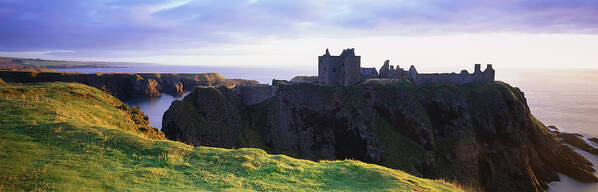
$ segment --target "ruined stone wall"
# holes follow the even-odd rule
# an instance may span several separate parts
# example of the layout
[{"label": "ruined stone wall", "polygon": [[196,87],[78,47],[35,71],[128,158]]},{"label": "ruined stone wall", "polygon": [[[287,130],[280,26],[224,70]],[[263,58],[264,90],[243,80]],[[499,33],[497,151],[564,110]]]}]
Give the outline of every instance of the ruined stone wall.
[{"label": "ruined stone wall", "polygon": [[474,82],[474,80],[473,75],[469,74],[461,75],[463,74],[449,73],[435,73],[431,74],[418,74],[414,82],[416,85],[434,83],[439,83],[458,84],[458,85],[462,84]]},{"label": "ruined stone wall", "polygon": [[460,74],[454,73],[440,73],[424,74],[414,73],[416,74],[410,73],[409,77],[412,82],[417,85],[435,83],[445,83],[461,85],[462,84],[477,82],[494,82],[495,72],[492,68],[492,65],[488,64],[485,71],[480,71],[480,64],[476,64],[474,69],[474,73],[470,73],[466,70],[462,70]]},{"label": "ruined stone wall", "polygon": [[318,83],[324,84],[326,83],[326,79],[328,78],[326,70],[326,66],[328,62],[328,58],[327,57],[319,56],[318,59]]},{"label": "ruined stone wall", "polygon": [[327,69],[328,77],[328,85],[337,85],[341,84],[342,81],[341,80],[340,81],[342,68],[340,67],[341,63],[341,57],[337,56],[330,56],[329,60],[330,62]]},{"label": "ruined stone wall", "polygon": [[261,85],[255,85],[251,86],[239,86],[234,88],[233,91],[239,95],[242,99],[243,103],[247,105],[252,105],[260,103],[265,101],[269,99],[274,96],[278,87],[279,86]]},{"label": "ruined stone wall", "polygon": [[475,82],[493,82],[495,79],[495,71],[489,63],[483,72],[481,69],[480,64],[475,64],[474,73],[470,73],[466,70],[462,70],[461,73],[418,73],[413,64],[408,71],[397,66],[396,68],[389,64],[388,59],[381,68],[379,73],[372,73],[372,70],[368,68],[362,68],[362,79],[380,78],[385,79],[408,79],[417,85],[433,83],[443,83],[456,84],[458,85]]},{"label": "ruined stone wall", "polygon": [[460,73],[441,73],[419,74],[412,64],[408,70],[404,70],[397,65],[396,69],[387,59],[378,72],[373,68],[361,68],[360,57],[355,55],[354,49],[345,49],[340,56],[331,56],[327,48],[325,55],[318,57],[318,82],[321,84],[337,86],[346,86],[356,84],[363,80],[374,78],[397,79],[407,79],[411,81],[416,85],[432,83],[439,83],[462,84],[476,82],[494,82],[495,72],[489,63],[485,71],[481,71],[481,64],[475,64],[474,73],[470,73],[464,70]]},{"label": "ruined stone wall", "polygon": [[370,67],[372,68],[360,68],[362,81],[363,80],[374,78],[378,78],[378,72],[375,67]]},{"label": "ruined stone wall", "polygon": [[361,75],[360,60],[360,56],[351,56],[349,57],[345,57],[343,62],[344,68],[341,75],[343,78],[342,84],[346,86],[355,84],[361,81]]},{"label": "ruined stone wall", "polygon": [[340,66],[339,66],[341,62],[341,58],[338,56],[328,56],[324,55],[326,56],[320,56],[319,59],[319,63],[318,80],[321,84],[332,85],[337,85],[342,81],[339,81],[340,77],[340,75],[339,75],[342,70]]}]

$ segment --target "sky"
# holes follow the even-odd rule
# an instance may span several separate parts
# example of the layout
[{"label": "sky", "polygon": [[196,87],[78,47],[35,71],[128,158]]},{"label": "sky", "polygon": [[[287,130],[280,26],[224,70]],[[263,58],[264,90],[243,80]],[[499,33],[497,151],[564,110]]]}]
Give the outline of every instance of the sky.
[{"label": "sky", "polygon": [[391,64],[403,66],[416,65],[419,71],[438,71],[447,69],[457,71],[462,68],[469,68],[476,63],[491,63],[498,67],[543,68],[598,68],[598,0],[469,0],[457,1],[435,0],[402,0],[390,1],[368,0],[310,0],[294,1],[272,0],[103,0],[0,0],[0,55],[51,59],[142,62],[176,65],[230,66],[286,68],[301,70],[313,67],[326,48],[330,48],[331,54],[340,54],[344,48],[355,48],[357,54],[362,56],[362,65],[380,67],[386,59],[391,59]]}]

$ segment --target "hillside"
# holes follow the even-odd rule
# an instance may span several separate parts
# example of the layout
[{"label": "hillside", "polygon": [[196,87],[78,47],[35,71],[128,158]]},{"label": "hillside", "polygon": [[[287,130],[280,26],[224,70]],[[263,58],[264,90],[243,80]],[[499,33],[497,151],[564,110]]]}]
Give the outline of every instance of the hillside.
[{"label": "hillside", "polygon": [[261,103],[250,105],[245,104],[244,97],[233,90],[223,87],[198,87],[181,101],[174,101],[164,115],[162,129],[169,139],[178,140],[196,145],[234,148],[243,147],[258,147],[275,154],[283,154],[302,159],[354,159],[406,171],[414,175],[429,178],[440,178],[454,180],[462,185],[471,186],[487,191],[540,191],[548,188],[547,183],[559,180],[558,172],[563,173],[582,182],[598,182],[590,162],[557,139],[557,136],[531,115],[523,91],[502,82],[472,83],[463,85],[435,84],[415,85],[408,80],[388,79],[372,79],[357,85],[340,87],[306,83],[282,84],[272,88],[276,92],[271,98]]},{"label": "hillside", "polygon": [[224,86],[231,87],[248,84],[249,85],[258,84],[258,81],[238,79],[227,79],[216,73],[200,73],[196,74],[186,73],[72,73],[50,72],[9,71],[4,71],[0,70],[0,78],[4,79],[7,83],[23,83],[46,82],[75,82],[87,85],[103,90],[120,99],[135,97],[146,97],[159,96],[163,93],[174,95],[182,95],[184,91],[189,91],[196,86]]},{"label": "hillside", "polygon": [[37,70],[48,70],[48,68],[54,69],[63,68],[98,68],[121,67],[135,65],[138,63],[112,62],[85,61],[74,61],[54,60],[50,60],[35,58],[37,59],[28,58],[4,57],[0,57],[0,69],[17,69],[24,70],[22,69]]},{"label": "hillside", "polygon": [[0,191],[206,191],[266,190],[271,191],[318,191],[322,190],[353,191],[449,191],[458,189],[444,181],[422,179],[400,171],[352,160],[318,162],[294,159],[283,155],[270,155],[259,149],[227,149],[207,147],[194,147],[178,142],[162,140],[161,132],[147,126],[144,116],[138,110],[124,106],[118,99],[97,89],[77,83],[36,83],[32,84],[0,84],[0,161]]}]

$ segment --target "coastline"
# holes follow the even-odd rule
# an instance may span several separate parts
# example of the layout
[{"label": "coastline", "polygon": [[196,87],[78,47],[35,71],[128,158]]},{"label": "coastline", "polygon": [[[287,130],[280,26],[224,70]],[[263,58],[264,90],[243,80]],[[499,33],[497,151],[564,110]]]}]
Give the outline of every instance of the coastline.
[{"label": "coastline", "polygon": [[[541,121],[546,123],[546,125],[556,125],[564,131],[577,133],[581,133],[587,137],[596,137],[598,134],[577,129],[568,122],[562,122],[561,119],[550,119],[555,113],[559,113],[559,109],[551,109],[551,107],[558,107],[562,105],[554,105],[549,102],[558,102],[568,98],[567,94],[571,93],[575,94],[576,92],[566,91],[573,89],[579,89],[579,86],[584,86],[584,84],[575,86],[575,83],[566,82],[559,82],[558,79],[548,77],[550,76],[526,75],[521,75],[518,77],[511,77],[497,73],[497,80],[503,80],[521,88],[525,93],[529,103],[530,109],[535,116]],[[594,184],[587,184],[581,183],[561,173],[559,173],[561,180],[549,183],[550,188],[549,191],[558,191],[564,189],[571,189],[572,187],[581,191],[591,191],[598,185]],[[574,150],[579,153],[592,162],[595,169],[598,168],[598,158],[586,152],[573,147]],[[557,86],[550,86],[554,89],[547,90],[543,90],[540,88],[547,88],[543,86],[533,85],[537,82],[541,82]],[[556,75],[548,71],[542,71],[535,73],[538,74],[549,73],[549,75]],[[564,94],[554,99],[554,95],[548,95],[553,93]],[[589,140],[587,143],[597,148],[597,145]],[[93,70],[104,69],[107,68],[89,68],[90,72]],[[597,94],[590,89],[586,92]],[[545,96],[551,96],[552,99],[546,99]],[[567,84],[570,86],[558,86],[563,84]],[[119,68],[112,68],[111,70],[119,70]],[[558,81],[556,83],[551,81],[545,82],[548,80]],[[530,73],[531,72],[527,71],[521,74]],[[66,69],[69,71],[78,69]],[[559,90],[558,88],[566,89],[564,90]],[[128,69],[136,69],[134,68],[125,68]],[[562,75],[565,73],[560,73],[558,74]],[[575,102],[583,102],[583,100]],[[595,171],[593,175],[597,175]],[[576,81],[577,84],[581,83]]]}]

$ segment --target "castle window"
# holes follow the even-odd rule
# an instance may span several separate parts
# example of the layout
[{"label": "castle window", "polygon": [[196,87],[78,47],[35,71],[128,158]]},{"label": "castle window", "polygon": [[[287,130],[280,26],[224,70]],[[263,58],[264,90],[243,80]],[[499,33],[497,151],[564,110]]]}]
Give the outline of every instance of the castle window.
[{"label": "castle window", "polygon": [[333,72],[336,72],[335,68],[333,68]]}]

